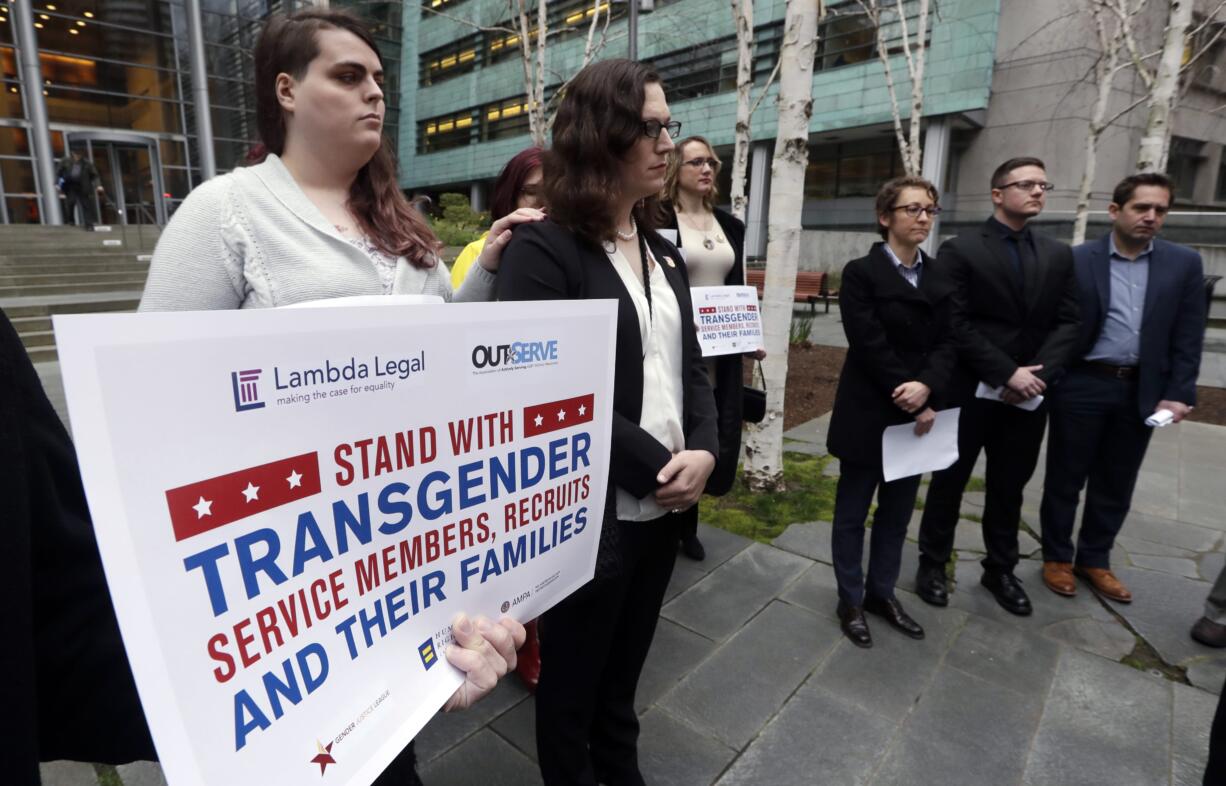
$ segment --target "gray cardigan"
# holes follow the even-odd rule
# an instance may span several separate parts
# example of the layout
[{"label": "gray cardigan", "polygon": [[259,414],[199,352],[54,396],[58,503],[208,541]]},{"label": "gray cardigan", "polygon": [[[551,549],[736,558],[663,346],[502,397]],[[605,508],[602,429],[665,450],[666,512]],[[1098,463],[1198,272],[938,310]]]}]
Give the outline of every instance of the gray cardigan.
[{"label": "gray cardigan", "polygon": [[[283,306],[306,301],[383,293],[379,273],[367,255],[340,235],[302,191],[279,158],[271,153],[263,163],[211,179],[192,191],[164,229],[155,250],[139,310],[148,311],[233,309]],[[426,294],[453,300],[448,271],[441,261],[430,269],[415,268],[402,257],[398,260],[392,294]],[[496,276],[476,263],[453,298],[457,301],[487,301],[493,299]]]}]

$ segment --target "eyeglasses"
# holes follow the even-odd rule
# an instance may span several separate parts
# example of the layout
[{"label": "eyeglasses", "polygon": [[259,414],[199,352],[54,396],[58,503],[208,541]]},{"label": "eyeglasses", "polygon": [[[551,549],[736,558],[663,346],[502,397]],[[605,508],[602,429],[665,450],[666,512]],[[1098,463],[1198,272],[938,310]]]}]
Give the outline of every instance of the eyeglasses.
[{"label": "eyeglasses", "polygon": [[670,138],[675,139],[679,137],[682,125],[680,121],[671,121],[667,123],[662,123],[656,120],[648,120],[642,122],[642,132],[647,138],[658,139],[662,131],[666,130]]},{"label": "eyeglasses", "polygon": [[915,203],[890,208],[891,211],[904,211],[908,216],[913,218],[917,217],[922,213],[926,214],[930,219],[943,212],[941,207],[934,205],[925,207]]},{"label": "eyeglasses", "polygon": [[705,165],[714,170],[718,170],[721,166],[721,162],[714,158],[697,158],[684,161],[684,165],[692,167],[696,169],[700,169]]},{"label": "eyeglasses", "polygon": [[1054,183],[1028,180],[1016,181],[994,187],[998,190],[1004,190],[1011,187],[1015,187],[1024,192],[1032,192],[1036,187],[1045,192],[1049,192],[1055,188]]}]

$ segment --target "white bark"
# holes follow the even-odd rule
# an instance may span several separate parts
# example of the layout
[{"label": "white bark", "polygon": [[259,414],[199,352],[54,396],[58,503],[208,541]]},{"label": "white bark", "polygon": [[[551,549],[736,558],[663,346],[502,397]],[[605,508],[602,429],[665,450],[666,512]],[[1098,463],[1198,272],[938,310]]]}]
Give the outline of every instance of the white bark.
[{"label": "white bark", "polygon": [[772,168],[766,275],[762,313],[767,359],[762,363],[767,391],[767,411],[764,423],[750,426],[746,440],[745,479],[752,489],[779,489],[783,483],[782,437],[788,357],[788,340],[800,246],[804,178],[808,155],[808,138],[813,105],[812,74],[816,50],[818,17],[824,12],[824,0],[788,0],[780,59],[781,63],[777,138]]},{"label": "white bark", "polygon": [[895,8],[898,18],[904,58],[911,84],[911,94],[907,129],[904,133],[901,110],[888,51],[888,43],[882,17],[882,0],[856,0],[868,17],[876,31],[876,51],[883,68],[896,140],[905,171],[909,175],[919,176],[922,172],[921,124],[923,112],[923,81],[927,43],[927,32],[930,0],[919,0],[918,25],[913,42],[906,15],[905,0],[895,0]]},{"label": "white bark", "polygon": [[746,216],[747,200],[745,192],[745,184],[750,143],[750,95],[752,83],[753,31],[753,0],[731,0],[738,49],[737,72],[737,104],[734,137],[733,163],[729,196],[733,215],[743,222]]},{"label": "white bark", "polygon": [[1088,0],[1100,52],[1094,68],[1097,92],[1088,126],[1085,147],[1085,162],[1076,204],[1073,237],[1073,245],[1085,242],[1091,193],[1096,175],[1096,163],[1099,139],[1115,118],[1106,119],[1115,77],[1121,68],[1120,61],[1121,51],[1125,44],[1126,34],[1146,0],[1136,0],[1135,6],[1129,6],[1129,0]]},{"label": "white bark", "polygon": [[1152,79],[1147,81],[1150,86],[1148,116],[1138,152],[1137,170],[1141,172],[1162,172],[1166,169],[1171,133],[1171,118],[1177,96],[1179,79],[1184,61],[1187,31],[1192,21],[1193,0],[1170,0],[1170,9],[1164,36],[1164,42],[1157,70]]}]

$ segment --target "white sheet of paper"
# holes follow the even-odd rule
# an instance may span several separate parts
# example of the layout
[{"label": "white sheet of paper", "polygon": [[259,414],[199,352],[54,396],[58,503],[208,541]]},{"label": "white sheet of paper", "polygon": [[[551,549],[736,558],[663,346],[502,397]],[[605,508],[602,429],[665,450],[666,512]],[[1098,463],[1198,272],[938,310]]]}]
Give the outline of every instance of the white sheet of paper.
[{"label": "white sheet of paper", "polygon": [[749,286],[715,286],[711,287],[693,287],[691,291],[694,319],[703,356],[708,357],[749,352],[764,348],[761,316],[756,288]]},{"label": "white sheet of paper", "polygon": [[307,301],[282,307],[285,308],[323,308],[365,306],[400,306],[423,305],[441,305],[445,302],[440,296],[427,295],[401,294],[399,295],[363,295]]},{"label": "white sheet of paper", "polygon": [[[990,387],[981,381],[978,386],[975,396],[978,398],[1002,402],[1003,387],[999,388],[994,388]],[[1039,395],[1030,399],[1011,405],[1027,411],[1033,411],[1039,407],[1044,400],[1044,396]]]},{"label": "white sheet of paper", "polygon": [[958,460],[958,429],[960,407],[935,412],[936,418],[931,430],[923,436],[916,436],[914,422],[885,428],[882,437],[883,475],[887,482],[914,475],[946,469]]}]

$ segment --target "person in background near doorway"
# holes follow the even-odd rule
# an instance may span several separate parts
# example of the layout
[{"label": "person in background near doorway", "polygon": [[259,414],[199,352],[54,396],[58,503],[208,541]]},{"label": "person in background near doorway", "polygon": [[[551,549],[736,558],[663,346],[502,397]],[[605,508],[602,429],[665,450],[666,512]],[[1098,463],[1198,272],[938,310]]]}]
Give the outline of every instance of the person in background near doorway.
[{"label": "person in background near doorway", "polygon": [[57,186],[65,198],[65,218],[74,222],[79,218],[86,231],[92,231],[95,223],[94,194],[104,195],[98,172],[92,161],[84,157],[81,150],[75,148],[59,162],[56,173]]},{"label": "person in background near doorway", "polygon": [[[718,194],[715,180],[721,168],[721,162],[705,138],[693,136],[682,140],[671,155],[663,194],[661,227],[676,230],[676,246],[683,250],[691,287],[745,285],[744,256],[745,225],[740,220],[715,206]],[[718,412],[719,450],[716,467],[707,482],[705,493],[719,496],[728,492],[734,482],[740,453],[743,419],[743,367],[741,354],[730,354],[707,359],[706,365],[713,388]],[[681,515],[687,520],[681,525],[681,551],[690,559],[702,561],[706,552],[697,535],[698,510],[696,506]],[[765,350],[747,354],[759,360],[765,357]]]},{"label": "person in background near doorway", "polygon": [[[1129,511],[1134,488],[1153,430],[1146,420],[1165,411],[1173,424],[1181,421],[1194,406],[1206,320],[1202,260],[1196,251],[1157,238],[1173,200],[1173,184],[1164,173],[1141,173],[1124,178],[1115,188],[1108,210],[1113,225],[1105,237],[1073,248],[1082,317],[1075,364],[1050,389],[1046,474],[1040,514],[1045,585],[1055,593],[1070,597],[1076,593],[1074,574],[1086,579],[1098,594],[1119,603],[1131,602],[1131,593],[1110,569],[1110,552]],[[1080,530],[1074,547],[1073,529],[1083,486],[1087,490]]]},{"label": "person in background near doorway", "polygon": [[[1077,286],[1070,247],[1031,230],[1026,224],[1042,212],[1051,185],[1043,162],[1036,158],[1015,158],[1002,163],[992,175],[990,183],[994,213],[985,223],[940,245],[936,265],[955,282],[955,331],[960,363],[950,387],[951,402],[962,405],[959,423],[959,458],[951,467],[933,474],[922,517],[919,538],[921,556],[916,581],[919,597],[934,606],[949,604],[945,568],[952,552],[963,492],[982,449],[987,455],[986,496],[981,528],[987,552],[981,583],[1004,609],[1016,615],[1032,614],[1032,604],[1014,571],[1019,559],[1018,535],[1023,491],[1036,466],[1048,414],[1045,401],[1032,411],[1015,406],[1042,394],[1049,383],[1075,355],[1080,322]],[[1000,401],[976,397],[980,383],[1002,391]]]},{"label": "person in background near doorway", "polygon": [[[515,155],[504,167],[495,182],[490,207],[491,220],[495,222],[522,208],[545,210],[541,193],[542,171],[541,164],[542,148],[530,147]],[[473,263],[478,260],[485,248],[490,232],[486,231],[479,239],[468,244],[457,257],[451,269],[451,277],[453,289],[459,288]]]},{"label": "person in background near doorway", "polygon": [[[876,220],[883,242],[874,244],[867,255],[844,266],[839,306],[849,347],[841,373],[826,446],[840,460],[831,545],[839,598],[837,612],[844,633],[857,647],[872,647],[872,638],[864,613],[876,614],[909,638],[922,639],[925,631],[903,609],[895,595],[905,537],[922,475],[884,480],[881,437],[886,427],[914,422],[917,436],[928,433],[956,362],[952,325],[953,284],[919,247],[927,238],[939,209],[936,186],[920,177],[900,177],[883,184],[876,198]],[[873,519],[867,581],[862,568],[865,524],[875,492],[878,504]]]}]

